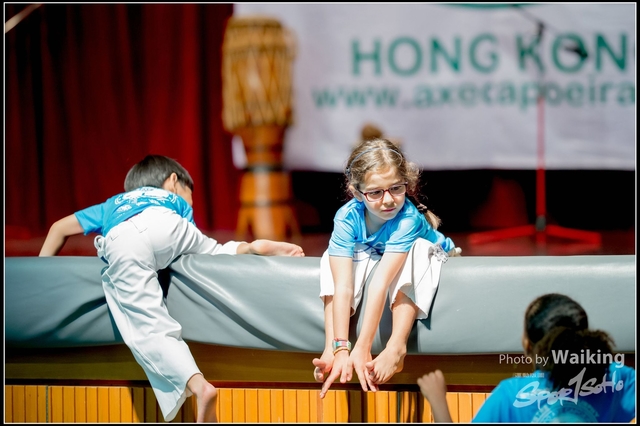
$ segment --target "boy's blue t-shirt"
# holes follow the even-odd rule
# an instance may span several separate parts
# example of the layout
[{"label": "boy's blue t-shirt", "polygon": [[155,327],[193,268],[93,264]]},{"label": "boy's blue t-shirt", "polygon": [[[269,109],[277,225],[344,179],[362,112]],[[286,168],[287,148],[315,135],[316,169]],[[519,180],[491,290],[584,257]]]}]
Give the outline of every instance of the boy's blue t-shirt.
[{"label": "boy's blue t-shirt", "polygon": [[194,224],[192,207],[180,196],[160,188],[152,187],[142,187],[134,190],[116,195],[110,198],[103,203],[86,208],[75,213],[75,215],[83,229],[85,235],[93,232],[106,236],[112,228],[150,207],[158,206],[170,209]]},{"label": "boy's blue t-shirt", "polygon": [[431,227],[425,217],[410,200],[406,199],[404,205],[394,218],[385,222],[377,232],[371,235],[367,235],[365,216],[366,206],[354,197],[339,209],[334,218],[334,227],[329,244],[328,254],[333,256],[352,257],[357,242],[373,247],[379,255],[385,252],[408,252],[417,238],[422,238],[439,245],[447,252],[455,247],[453,241]]},{"label": "boy's blue t-shirt", "polygon": [[564,397],[560,397],[559,393],[554,394],[548,391],[552,388],[547,372],[537,371],[526,377],[517,377],[504,380],[498,385],[484,403],[474,418],[472,422],[493,423],[524,422],[528,423],[567,422],[575,423],[594,422],[629,422],[636,417],[635,390],[635,369],[611,363],[606,377],[596,382],[578,380],[569,388],[564,390]]}]

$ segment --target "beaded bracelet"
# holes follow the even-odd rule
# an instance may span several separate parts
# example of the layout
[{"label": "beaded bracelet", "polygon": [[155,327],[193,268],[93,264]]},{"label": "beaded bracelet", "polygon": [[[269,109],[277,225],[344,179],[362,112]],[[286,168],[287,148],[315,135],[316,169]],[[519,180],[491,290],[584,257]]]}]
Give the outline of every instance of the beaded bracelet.
[{"label": "beaded bracelet", "polygon": [[345,346],[341,346],[341,347],[336,348],[333,352],[334,355],[338,353],[339,352],[344,350],[349,351],[349,348]]}]

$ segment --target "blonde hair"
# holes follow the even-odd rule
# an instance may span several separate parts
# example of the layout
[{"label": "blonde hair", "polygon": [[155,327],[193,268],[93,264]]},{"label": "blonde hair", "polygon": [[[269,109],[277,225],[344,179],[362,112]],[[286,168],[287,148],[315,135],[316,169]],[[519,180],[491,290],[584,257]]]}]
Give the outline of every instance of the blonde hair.
[{"label": "blonde hair", "polygon": [[[389,140],[382,138],[374,138],[360,143],[352,152],[347,161],[347,166],[345,170],[346,184],[347,189],[351,186],[358,188],[363,183],[368,172],[381,172],[393,167],[407,183],[407,194],[412,200],[420,212],[424,214],[428,222],[436,230],[441,222],[439,218],[417,199],[419,195],[420,169],[415,163],[408,161],[400,148]],[[351,197],[351,192],[347,191]]]}]

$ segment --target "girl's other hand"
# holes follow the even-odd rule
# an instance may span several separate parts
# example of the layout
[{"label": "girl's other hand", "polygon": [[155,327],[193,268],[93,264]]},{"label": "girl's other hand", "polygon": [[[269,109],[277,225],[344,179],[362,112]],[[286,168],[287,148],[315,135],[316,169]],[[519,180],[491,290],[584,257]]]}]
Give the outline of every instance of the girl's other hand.
[{"label": "girl's other hand", "polygon": [[345,383],[351,380],[353,372],[353,366],[350,359],[348,351],[344,350],[336,353],[334,356],[333,366],[329,374],[322,387],[319,397],[323,399],[331,385],[340,377],[340,382]]},{"label": "girl's other hand", "polygon": [[365,392],[370,390],[376,392],[378,389],[377,385],[374,383],[370,373],[366,366],[367,363],[373,359],[370,351],[365,351],[358,348],[357,343],[356,346],[351,353],[350,359],[358,377],[362,388]]}]

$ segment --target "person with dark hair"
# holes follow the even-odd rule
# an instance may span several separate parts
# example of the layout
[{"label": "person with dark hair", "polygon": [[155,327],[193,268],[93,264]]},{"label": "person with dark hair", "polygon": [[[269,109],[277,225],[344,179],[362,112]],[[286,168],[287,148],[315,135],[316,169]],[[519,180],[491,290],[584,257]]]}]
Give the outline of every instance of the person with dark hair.
[{"label": "person with dark hair", "polygon": [[[523,341],[524,355],[531,358],[536,370],[530,375],[502,380],[481,407],[472,421],[486,423],[523,422],[629,422],[636,417],[635,388],[635,369],[624,365],[624,354],[613,354],[613,340],[605,331],[589,329],[587,314],[580,304],[563,294],[551,293],[537,298],[526,308]],[[452,422],[446,400],[446,383],[441,371],[437,370],[420,377],[417,382],[424,397],[431,403],[435,422]]]},{"label": "person with dark hair", "polygon": [[53,256],[59,253],[69,235],[97,233],[94,243],[99,257],[109,265],[102,272],[102,282],[110,312],[123,339],[146,374],[166,421],[172,421],[188,395],[196,395],[197,422],[217,422],[216,410],[217,389],[204,378],[181,334],[181,325],[169,315],[158,278],[158,271],[167,267],[178,257],[185,254],[242,254],[304,256],[302,248],[290,243],[265,240],[256,240],[250,243],[232,241],[222,244],[202,233],[195,225],[193,218],[192,198],[193,180],[187,171],[175,160],[160,155],[149,155],[130,169],[125,180],[125,192],[111,197],[103,203],[86,208],[59,220],[52,225],[40,252],[39,256]]},{"label": "person with dark hair", "polygon": [[[419,169],[416,164],[408,161],[399,147],[386,139],[374,138],[363,142],[353,150],[347,162],[345,173],[348,195],[351,199],[338,210],[334,219],[334,227],[328,247],[321,259],[320,296],[324,303],[325,321],[325,348],[320,358],[313,359],[315,381],[324,382],[319,396],[323,398],[333,382],[339,378],[342,383],[351,380],[354,368],[364,391],[376,391],[403,367],[408,337],[416,319],[427,318],[438,284],[441,266],[449,256],[459,256],[461,251],[452,241],[437,230],[441,220],[418,200]],[[392,314],[392,332],[384,350],[373,360],[371,350],[387,298]],[[352,350],[348,336],[350,319],[363,297],[365,282],[371,276],[362,329]]]},{"label": "person with dark hair", "polygon": [[193,191],[194,187],[194,182],[187,170],[174,159],[160,155],[147,155],[145,158],[133,166],[128,172],[125,178],[124,187],[125,191],[128,192],[144,186],[148,186],[160,188],[164,185],[166,178],[175,172],[178,180],[185,187]]}]

